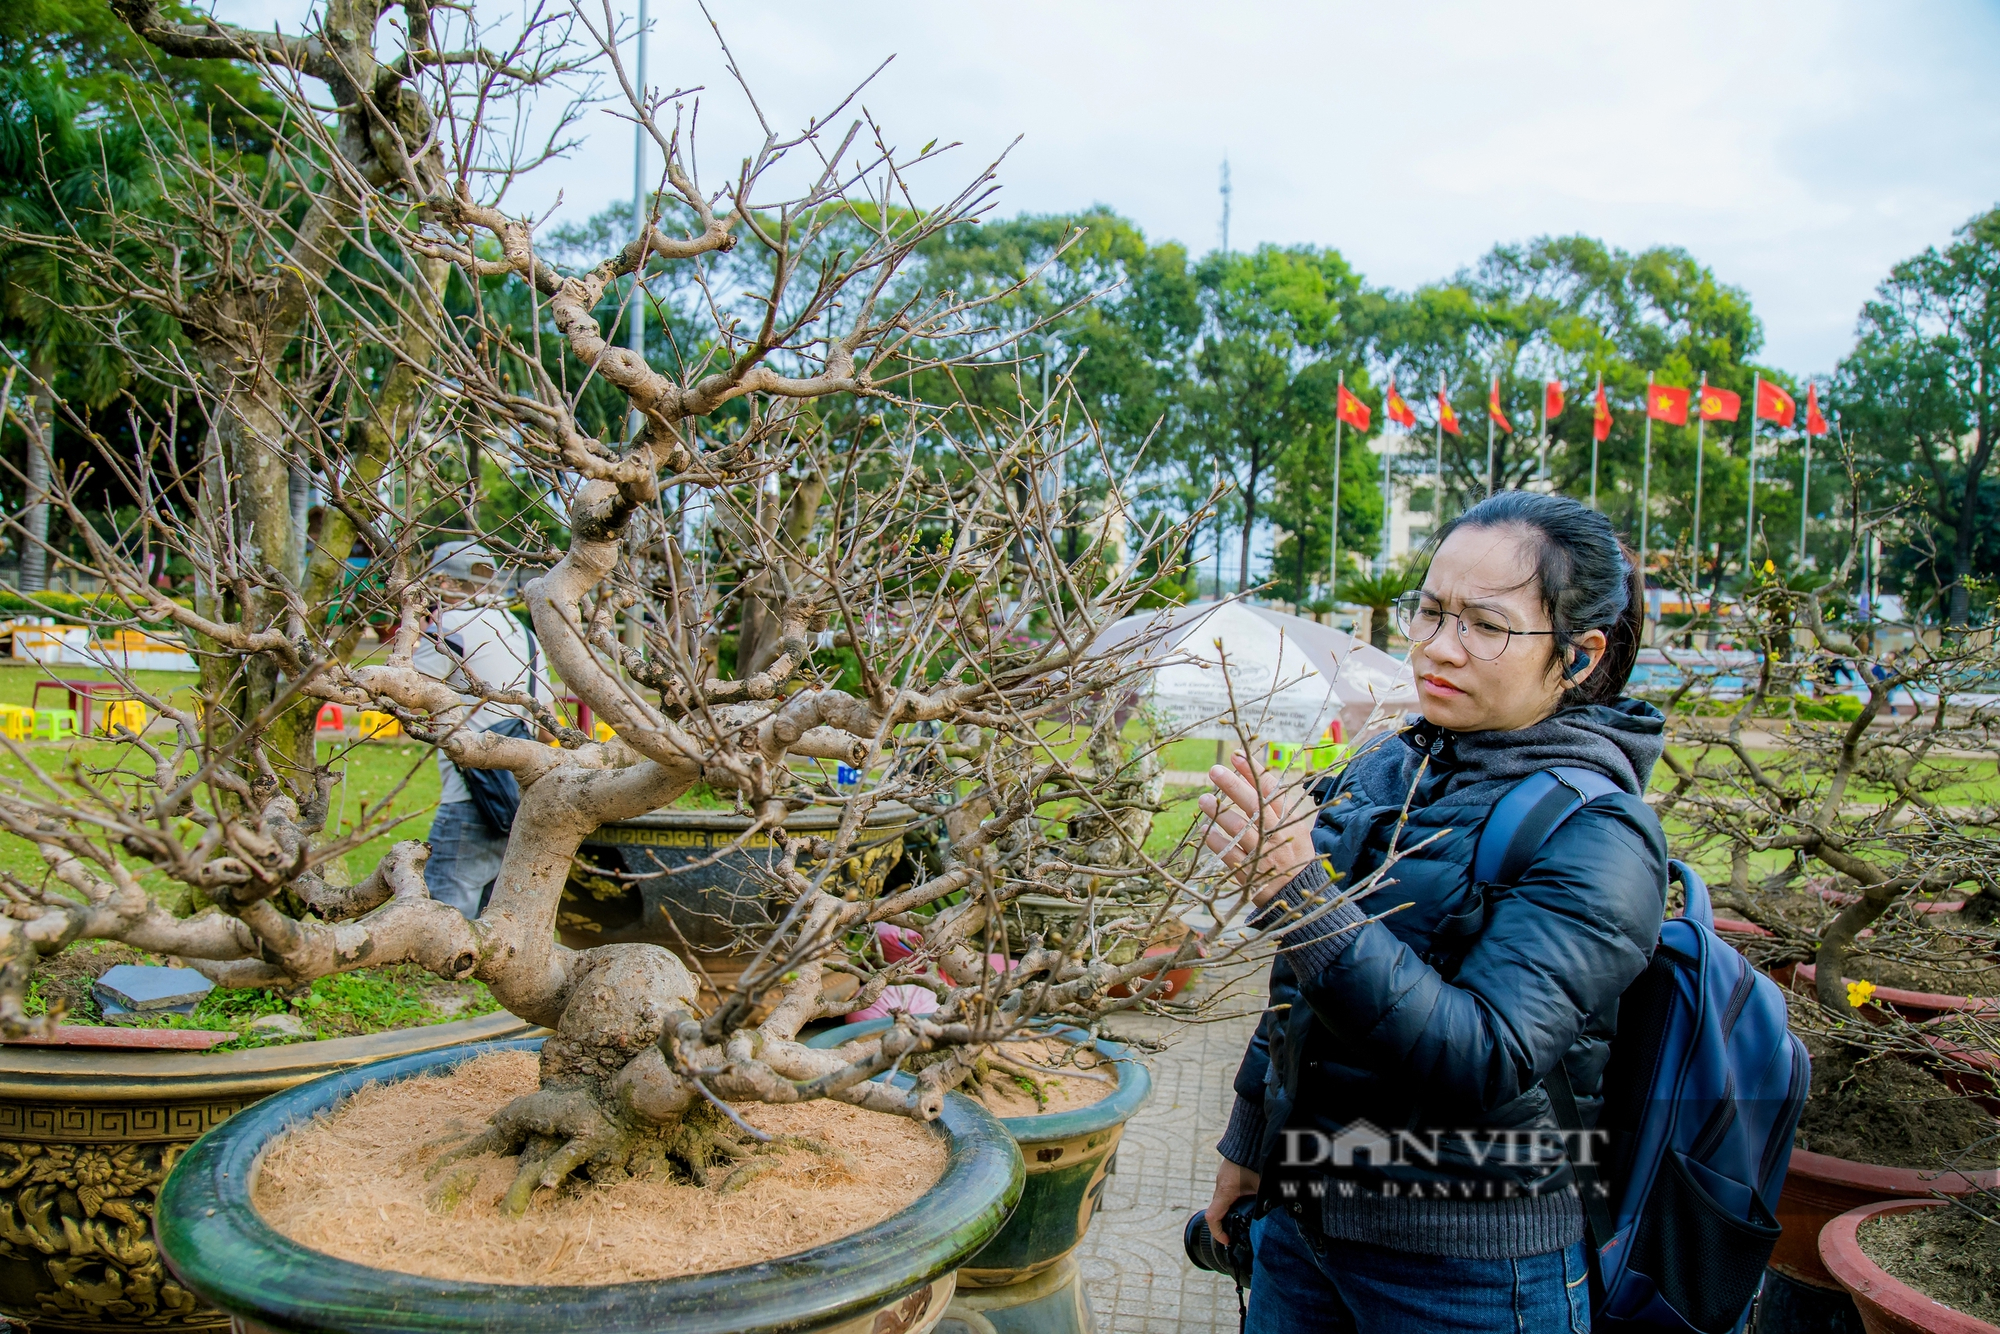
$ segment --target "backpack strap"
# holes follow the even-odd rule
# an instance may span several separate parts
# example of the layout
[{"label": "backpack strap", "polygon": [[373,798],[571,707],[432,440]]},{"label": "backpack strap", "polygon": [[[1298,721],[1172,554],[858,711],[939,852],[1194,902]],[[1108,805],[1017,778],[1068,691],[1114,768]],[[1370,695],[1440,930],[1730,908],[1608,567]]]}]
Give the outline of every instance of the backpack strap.
[{"label": "backpack strap", "polygon": [[1536,772],[1521,780],[1495,803],[1481,828],[1473,863],[1473,883],[1510,884],[1519,878],[1547,839],[1561,823],[1590,800],[1623,790],[1614,780],[1594,770],[1576,767],[1556,767]]},{"label": "backpack strap", "polygon": [[[1592,1273],[1596,1275],[1598,1253],[1614,1236],[1616,1227],[1602,1179],[1592,1156],[1570,1154],[1569,1159],[1583,1209]],[[1560,1059],[1542,1082],[1559,1128],[1569,1135],[1580,1136],[1586,1132],[1564,1060]]]}]

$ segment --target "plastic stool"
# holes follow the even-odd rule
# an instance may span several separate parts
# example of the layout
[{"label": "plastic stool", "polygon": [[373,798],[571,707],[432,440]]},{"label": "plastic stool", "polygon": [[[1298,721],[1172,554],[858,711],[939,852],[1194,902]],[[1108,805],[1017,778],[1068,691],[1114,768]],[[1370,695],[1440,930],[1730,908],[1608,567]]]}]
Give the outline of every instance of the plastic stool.
[{"label": "plastic stool", "polygon": [[121,725],[135,734],[143,734],[149,721],[145,704],[138,700],[114,700],[106,705],[101,731],[106,735],[116,735],[116,728]]},{"label": "plastic stool", "polygon": [[24,706],[0,705],[0,734],[12,740],[27,740],[32,734],[36,710]]},{"label": "plastic stool", "polygon": [[364,710],[358,716],[358,732],[363,739],[389,739],[399,737],[403,735],[399,721],[391,715],[371,710]]},{"label": "plastic stool", "polygon": [[39,709],[34,711],[33,728],[33,739],[55,741],[77,737],[77,711],[69,709]]},{"label": "plastic stool", "polygon": [[330,702],[323,705],[318,712],[316,720],[316,732],[336,732],[343,731],[345,726],[343,709],[339,704]]}]

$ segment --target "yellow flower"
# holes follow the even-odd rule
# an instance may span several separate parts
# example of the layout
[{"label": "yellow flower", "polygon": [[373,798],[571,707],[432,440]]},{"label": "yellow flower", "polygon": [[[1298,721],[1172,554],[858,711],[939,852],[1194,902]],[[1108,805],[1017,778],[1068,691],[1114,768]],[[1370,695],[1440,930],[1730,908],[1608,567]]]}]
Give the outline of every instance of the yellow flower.
[{"label": "yellow flower", "polygon": [[1876,990],[1876,984],[1868,981],[1850,981],[1846,984],[1849,1004],[1851,1008],[1859,1008],[1869,1002]]},{"label": "yellow flower", "polygon": [[1775,566],[1773,561],[1767,558],[1764,564],[1764,574],[1775,574]]}]

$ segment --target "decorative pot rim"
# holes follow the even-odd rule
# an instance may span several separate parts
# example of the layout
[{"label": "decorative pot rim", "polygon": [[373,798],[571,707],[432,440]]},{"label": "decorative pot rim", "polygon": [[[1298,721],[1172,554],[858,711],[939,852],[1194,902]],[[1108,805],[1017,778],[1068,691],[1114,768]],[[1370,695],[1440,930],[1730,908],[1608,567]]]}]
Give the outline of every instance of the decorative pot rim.
[{"label": "decorative pot rim", "polygon": [[306,1079],[372,1062],[437,1049],[442,1037],[452,1046],[514,1038],[545,1031],[502,1010],[486,1015],[378,1033],[275,1045],[222,1053],[60,1047],[24,1044],[0,1044],[0,1101],[109,1102],[177,1096],[170,1085],[184,1082],[188,1098],[256,1098]]},{"label": "decorative pot rim", "polygon": [[[736,832],[747,830],[754,824],[754,817],[721,810],[667,808],[620,820],[606,822],[599,828],[697,829]],[[844,816],[844,807],[819,805],[799,810],[787,816],[784,826],[790,830],[832,829],[839,825]],[[862,822],[862,828],[873,829],[906,826],[924,818],[916,810],[898,802],[884,801],[873,808]],[[593,840],[587,835],[583,842],[587,844]]]},{"label": "decorative pot rim", "polygon": [[[1126,1045],[1100,1038],[1096,1045],[1117,1067],[1119,1080],[1112,1094],[1084,1107],[1034,1115],[997,1118],[1017,1142],[1027,1144],[1069,1139],[1102,1131],[1130,1120],[1151,1095],[1150,1074],[1142,1063],[1129,1054],[1131,1049]],[[809,1047],[826,1049],[887,1029],[894,1019],[875,1019],[831,1029],[806,1041]],[[1053,1025],[1053,1031],[1087,1037],[1083,1030],[1066,1025]]]},{"label": "decorative pot rim", "polygon": [[1823,1265],[1856,1300],[1872,1305],[1897,1320],[1908,1322],[1934,1334],[2000,1334],[1999,1327],[1940,1303],[1883,1269],[1865,1251],[1858,1240],[1859,1225],[1876,1216],[1945,1206],[1946,1202],[1933,1199],[1899,1199],[1873,1202],[1843,1213],[1826,1224],[1818,1237],[1818,1249]]},{"label": "decorative pot rim", "polygon": [[1794,1177],[1904,1198],[1931,1198],[1935,1192],[1966,1195],[1977,1189],[2000,1189],[2000,1168],[1974,1171],[1894,1167],[1796,1149],[1791,1152],[1786,1181]]},{"label": "decorative pot rim", "polygon": [[947,1095],[940,1123],[950,1137],[946,1168],[938,1183],[911,1205],[870,1228],[792,1255],[702,1274],[615,1284],[521,1285],[444,1280],[373,1268],[311,1250],[275,1231],[258,1216],[249,1198],[258,1162],[271,1141],[300,1121],[330,1110],[364,1086],[449,1068],[492,1051],[539,1049],[541,1036],[457,1046],[337,1072],[267,1098],[202,1137],[183,1156],[159,1192],[157,1236],[172,1270],[204,1300],[232,1314],[300,1329],[337,1329],[346,1334],[388,1334],[392,1331],[477,1329],[487,1334],[538,1334],[549,1329],[604,1327],[608,1315],[623,1329],[670,1328],[678,1334],[714,1334],[758,1328],[811,1329],[840,1322],[911,1292],[958,1267],[998,1231],[1021,1192],[1025,1170],[1017,1149],[995,1117],[963,1095]]}]

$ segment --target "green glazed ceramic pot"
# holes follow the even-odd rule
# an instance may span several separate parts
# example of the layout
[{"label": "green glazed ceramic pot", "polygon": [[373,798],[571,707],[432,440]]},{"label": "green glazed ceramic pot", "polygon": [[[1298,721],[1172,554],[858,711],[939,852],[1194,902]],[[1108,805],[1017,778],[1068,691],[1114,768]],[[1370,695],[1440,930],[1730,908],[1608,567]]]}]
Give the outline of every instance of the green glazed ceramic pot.
[{"label": "green glazed ceramic pot", "polygon": [[293,1124],[331,1110],[364,1085],[436,1073],[493,1050],[534,1050],[537,1039],[460,1047],[367,1066],[304,1084],[239,1114],[195,1143],[169,1175],[160,1198],[159,1237],[167,1262],[189,1289],[230,1315],[237,1334],[383,1334],[418,1331],[544,1334],[551,1330],[690,1334],[923,1334],[937,1327],[953,1292],[955,1269],[996,1234],[1023,1188],[1021,1156],[998,1119],[962,1095],[949,1095],[937,1128],[950,1147],[941,1181],[914,1204],[871,1228],[801,1253],[722,1271],[660,1280],[585,1286],[508,1285],[439,1280],[362,1266],[301,1247],[264,1223],[250,1202],[262,1150]]},{"label": "green glazed ceramic pot", "polygon": [[[1150,1074],[1121,1044],[1099,1041],[1098,1049],[1113,1060],[1119,1080],[1115,1091],[1097,1103],[1078,1109],[999,1120],[1019,1145],[1027,1176],[1021,1201],[1001,1232],[959,1270],[957,1295],[948,1318],[980,1334],[1086,1334],[1092,1327],[1091,1313],[1073,1254],[1082,1242],[1100,1200],[1110,1165],[1124,1128],[1150,1095]],[[831,1048],[889,1027],[891,1020],[876,1020],[835,1029],[808,1039],[809,1046]]]}]

